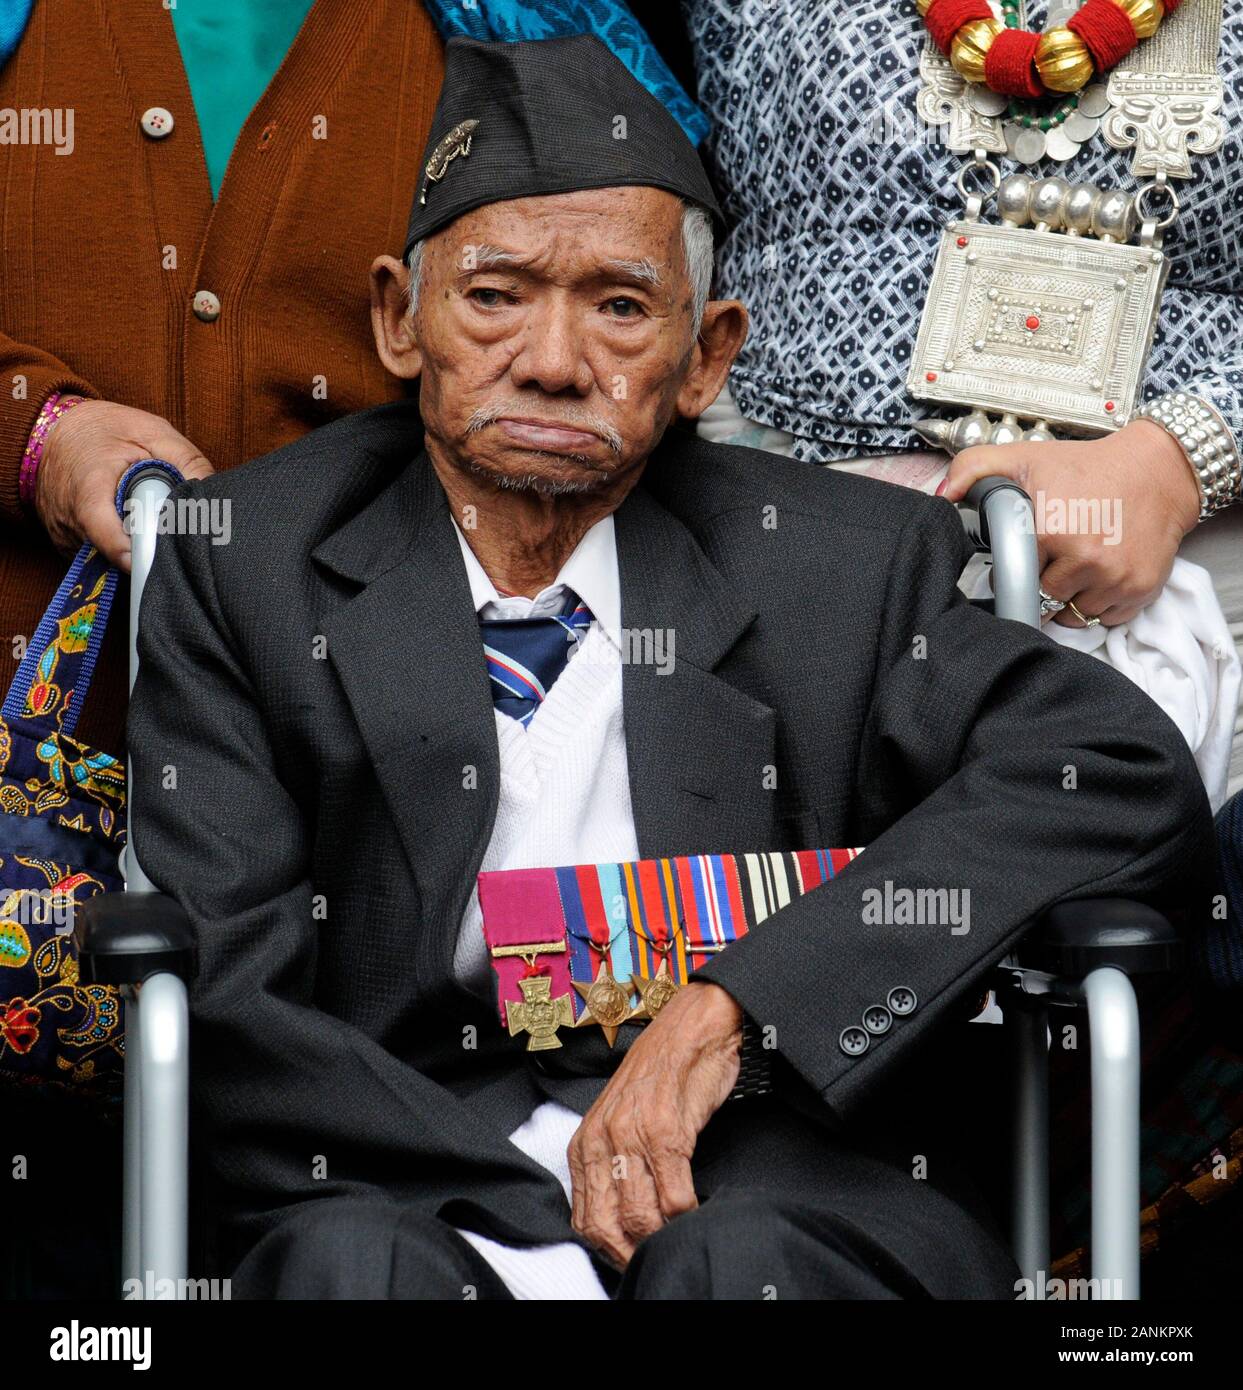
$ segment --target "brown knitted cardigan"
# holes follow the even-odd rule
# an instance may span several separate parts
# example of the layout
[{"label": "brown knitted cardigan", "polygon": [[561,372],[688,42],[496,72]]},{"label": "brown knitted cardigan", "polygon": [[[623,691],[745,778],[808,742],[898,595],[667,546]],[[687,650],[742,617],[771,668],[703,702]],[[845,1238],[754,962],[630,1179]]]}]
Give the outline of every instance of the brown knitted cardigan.
[{"label": "brown knitted cardigan", "polygon": [[[221,470],[237,466],[344,414],[403,394],[375,357],[369,321],[367,272],[377,253],[399,254],[442,74],[441,43],[423,7],[414,0],[317,0],[278,72],[241,131],[214,205],[190,94],[169,12],[150,0],[38,0],[19,48],[0,75],[0,109],[73,109],[73,152],[59,155],[51,144],[9,145],[0,150],[0,681],[6,690],[16,669],[14,637],[30,638],[68,563],[19,504],[17,482],[27,436],[49,391],[66,390],[138,407],[166,417]],[[122,750],[125,695],[124,594],[77,731],[82,739],[115,754]],[[143,133],[140,117],[151,107],[166,107],[176,121],[171,135],[156,140]],[[215,322],[200,321],[190,307],[198,290],[211,290],[222,306]]]}]

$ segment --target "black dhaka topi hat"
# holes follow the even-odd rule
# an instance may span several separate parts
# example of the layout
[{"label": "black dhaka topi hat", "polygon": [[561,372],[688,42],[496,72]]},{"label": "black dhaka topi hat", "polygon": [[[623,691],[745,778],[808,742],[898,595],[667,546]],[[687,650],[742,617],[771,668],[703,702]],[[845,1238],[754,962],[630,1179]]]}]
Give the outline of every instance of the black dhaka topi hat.
[{"label": "black dhaka topi hat", "polygon": [[453,37],[446,46],[444,80],[419,178],[404,250],[476,207],[505,200],[615,186],[638,185],[659,187],[704,207],[720,222],[722,217],[700,156],[674,117],[594,34],[542,40],[492,43]]}]

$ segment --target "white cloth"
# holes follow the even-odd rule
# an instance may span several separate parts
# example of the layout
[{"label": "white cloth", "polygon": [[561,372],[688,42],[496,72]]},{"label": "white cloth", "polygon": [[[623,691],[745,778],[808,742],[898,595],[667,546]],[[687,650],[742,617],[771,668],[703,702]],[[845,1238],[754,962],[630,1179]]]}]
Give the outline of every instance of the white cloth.
[{"label": "white cloth", "polygon": [[[522,1248],[508,1246],[479,1234],[463,1230],[458,1232],[486,1259],[517,1300],[607,1301],[608,1297],[585,1251],[572,1243]],[[558,1176],[569,1204],[571,1189],[566,1150],[582,1118],[575,1112],[555,1102],[545,1102],[508,1138],[525,1154]]]},{"label": "white cloth", "polygon": [[[1236,507],[1189,534],[1162,594],[1127,624],[1081,629],[1047,621],[1042,630],[1059,644],[1083,650],[1104,661],[1139,685],[1178,726],[1195,758],[1214,812],[1243,784],[1243,710],[1239,708],[1243,615],[1243,571],[1238,543],[1243,537],[1243,507]],[[727,386],[699,420],[698,434],[715,442],[757,447],[788,456],[793,454],[794,436],[743,418]],[[826,466],[934,492],[948,471],[949,458],[941,450],[912,452],[848,460]],[[974,556],[960,580],[960,587],[970,598],[991,597],[988,566]],[[1208,570],[1182,556],[1202,559]]]},{"label": "white cloth", "polygon": [[[533,599],[498,594],[460,530],[458,534],[477,612],[488,618],[521,618],[559,613],[566,589],[572,589],[593,613],[593,623],[526,727],[495,710],[501,778],[496,818],[481,867],[482,871],[632,860],[639,854],[631,804],[622,712],[621,605],[612,516],[592,526],[551,584]],[[473,1232],[461,1231],[518,1299],[603,1299],[607,1296],[584,1250],[572,1243],[530,1248],[513,1248]],[[558,1178],[569,1200],[570,1184],[566,1150],[581,1118],[560,1104],[545,1102],[508,1139]],[[485,947],[477,892],[473,891],[461,923],[454,959],[454,974],[464,988],[493,998],[494,980]]]},{"label": "white cloth", "polygon": [[1128,622],[1108,627],[1077,628],[1049,622],[1042,629],[1054,640],[1105,661],[1145,691],[1178,726],[1193,753],[1214,813],[1225,803],[1242,668],[1232,635],[1207,570],[1181,558],[1175,558],[1171,575],[1160,595]]},{"label": "white cloth", "polygon": [[[1243,658],[1243,505],[1235,505],[1197,526],[1183,541],[1180,552],[1182,558],[1207,570],[1211,577],[1216,594],[1225,616],[1237,653]],[[1228,799],[1243,790],[1243,705],[1236,714],[1228,783],[1226,793]]]}]

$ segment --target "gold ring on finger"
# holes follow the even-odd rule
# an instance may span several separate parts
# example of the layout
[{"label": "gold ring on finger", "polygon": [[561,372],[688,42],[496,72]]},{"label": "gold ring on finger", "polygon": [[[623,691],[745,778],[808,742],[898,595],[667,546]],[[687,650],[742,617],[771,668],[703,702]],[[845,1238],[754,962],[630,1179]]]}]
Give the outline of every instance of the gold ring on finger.
[{"label": "gold ring on finger", "polygon": [[1069,609],[1083,624],[1084,628],[1091,628],[1100,624],[1101,620],[1099,616],[1088,616],[1081,611],[1072,599],[1067,605]]}]

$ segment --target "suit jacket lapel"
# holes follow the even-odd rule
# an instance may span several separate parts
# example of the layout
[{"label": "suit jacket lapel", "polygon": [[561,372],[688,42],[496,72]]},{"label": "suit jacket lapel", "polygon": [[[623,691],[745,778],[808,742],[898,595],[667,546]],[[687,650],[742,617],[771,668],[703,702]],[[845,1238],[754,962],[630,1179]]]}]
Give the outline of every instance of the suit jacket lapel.
[{"label": "suit jacket lapel", "polygon": [[363,582],[362,591],[337,607],[325,621],[328,654],[343,685],[413,871],[421,902],[421,923],[413,944],[419,976],[429,990],[449,985],[456,933],[490,836],[498,802],[499,760],[493,712],[476,614],[444,492],[424,453],[400,473],[393,483],[316,549],[314,558],[340,575]]},{"label": "suit jacket lapel", "polygon": [[[315,561],[364,587],[323,619],[329,657],[340,678],[403,844],[421,899],[421,927],[413,940],[417,970],[429,991],[449,985],[457,930],[492,831],[499,795],[499,758],[492,705],[474,606],[444,493],[424,453],[314,551]],[[775,793],[766,786],[765,770],[774,764],[775,713],[715,675],[714,669],[745,632],[755,614],[735,597],[684,525],[640,484],[615,515],[622,603],[624,724],[632,805],[640,851],[645,856],[738,850],[770,843]]]},{"label": "suit jacket lapel", "polygon": [[754,610],[739,600],[706,557],[687,527],[640,483],[619,509],[615,518],[622,605],[624,722],[632,805],[640,851],[644,857],[750,849],[770,843],[775,795],[765,770],[775,765],[775,716],[773,710],[724,681],[714,670],[754,621]]}]

